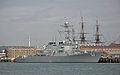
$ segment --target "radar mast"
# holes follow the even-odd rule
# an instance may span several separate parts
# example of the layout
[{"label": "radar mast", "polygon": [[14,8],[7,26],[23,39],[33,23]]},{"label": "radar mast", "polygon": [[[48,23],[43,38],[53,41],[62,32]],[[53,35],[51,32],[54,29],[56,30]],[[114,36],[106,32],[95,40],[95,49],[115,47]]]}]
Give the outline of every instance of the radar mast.
[{"label": "radar mast", "polygon": [[65,43],[66,45],[70,45],[71,43],[71,39],[70,35],[71,31],[70,28],[71,26],[67,20],[66,16],[64,19],[65,19],[64,25],[60,25],[64,28],[64,31],[63,31],[65,34]]}]

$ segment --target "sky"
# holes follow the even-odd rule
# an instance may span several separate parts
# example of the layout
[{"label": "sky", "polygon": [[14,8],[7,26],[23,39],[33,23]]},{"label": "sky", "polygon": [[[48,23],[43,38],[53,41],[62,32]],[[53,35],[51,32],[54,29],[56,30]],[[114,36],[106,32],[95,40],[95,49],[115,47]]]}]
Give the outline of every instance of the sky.
[{"label": "sky", "polygon": [[59,40],[61,39],[60,35],[58,31],[60,31],[64,29],[59,26],[63,24],[64,24],[64,17],[67,17],[67,21],[72,25],[74,25],[75,31],[78,32],[80,31],[80,26],[81,18],[79,17],[83,16],[84,18],[85,24],[85,30],[88,34],[89,33],[86,37],[91,40],[94,40],[94,37],[96,25],[96,15],[98,18],[100,27],[100,31],[103,36],[101,37],[108,43],[110,43],[116,40],[120,40],[120,0],[0,0],[0,46],[20,46],[24,45],[27,46],[28,44],[28,38],[30,34],[31,40],[31,45],[36,46],[34,45],[39,45],[39,46],[47,43],[50,41],[55,40],[53,39]]}]

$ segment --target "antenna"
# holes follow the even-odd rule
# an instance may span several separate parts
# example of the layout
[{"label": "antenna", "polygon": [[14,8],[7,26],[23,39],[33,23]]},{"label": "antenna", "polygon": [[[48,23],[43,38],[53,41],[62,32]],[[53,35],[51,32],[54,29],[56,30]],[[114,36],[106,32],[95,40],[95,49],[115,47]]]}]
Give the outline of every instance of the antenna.
[{"label": "antenna", "polygon": [[67,17],[64,17],[64,21],[67,22]]},{"label": "antenna", "polygon": [[30,48],[31,45],[30,34],[29,37],[28,45]]},{"label": "antenna", "polygon": [[59,39],[60,41],[62,37],[61,34],[62,31],[58,31],[59,33]]},{"label": "antenna", "polygon": [[75,42],[75,34],[74,25],[72,25],[72,41]]}]

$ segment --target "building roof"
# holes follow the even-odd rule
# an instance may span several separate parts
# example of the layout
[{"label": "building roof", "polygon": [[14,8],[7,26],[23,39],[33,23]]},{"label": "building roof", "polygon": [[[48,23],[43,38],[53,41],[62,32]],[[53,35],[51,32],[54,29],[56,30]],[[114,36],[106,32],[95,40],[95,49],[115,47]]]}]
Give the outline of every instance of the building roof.
[{"label": "building roof", "polygon": [[33,46],[30,47],[26,46],[0,46],[0,51],[5,49],[12,48],[36,48]]},{"label": "building roof", "polygon": [[94,45],[84,46],[80,46],[83,48],[120,48],[120,44],[110,44],[109,46],[101,45]]}]

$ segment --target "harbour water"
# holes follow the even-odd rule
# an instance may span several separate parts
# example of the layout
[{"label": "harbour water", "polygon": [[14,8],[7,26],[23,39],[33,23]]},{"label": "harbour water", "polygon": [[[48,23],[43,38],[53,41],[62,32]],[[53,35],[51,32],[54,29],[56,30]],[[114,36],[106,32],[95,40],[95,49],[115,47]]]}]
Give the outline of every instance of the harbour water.
[{"label": "harbour water", "polygon": [[0,75],[120,75],[120,63],[0,63]]}]

